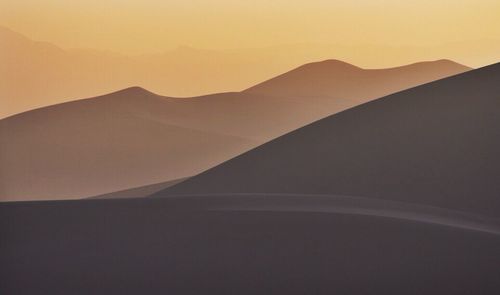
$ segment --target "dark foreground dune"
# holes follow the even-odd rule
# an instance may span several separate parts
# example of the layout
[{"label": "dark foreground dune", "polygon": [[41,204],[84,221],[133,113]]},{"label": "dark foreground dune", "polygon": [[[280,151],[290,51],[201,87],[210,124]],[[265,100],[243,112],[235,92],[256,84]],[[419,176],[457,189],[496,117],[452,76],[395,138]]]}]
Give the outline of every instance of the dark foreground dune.
[{"label": "dark foreground dune", "polygon": [[480,218],[466,213],[429,207],[345,197],[281,195],[207,195],[163,198],[6,203],[0,204],[0,293],[5,294],[354,294],[498,294],[500,290],[500,241],[498,220]]},{"label": "dark foreground dune", "polygon": [[159,192],[154,196],[163,196],[171,194],[222,193],[282,193],[351,195],[426,205],[492,216],[500,218],[500,63],[434,82],[382,98],[331,116],[285,135],[177,185]]}]

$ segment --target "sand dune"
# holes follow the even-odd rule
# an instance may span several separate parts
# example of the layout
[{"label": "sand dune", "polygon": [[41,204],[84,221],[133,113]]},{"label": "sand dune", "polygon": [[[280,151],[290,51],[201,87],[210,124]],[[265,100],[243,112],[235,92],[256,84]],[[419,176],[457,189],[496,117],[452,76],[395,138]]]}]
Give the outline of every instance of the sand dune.
[{"label": "sand dune", "polygon": [[381,97],[398,91],[420,85],[452,75],[468,71],[470,68],[448,60],[440,60],[432,62],[422,62],[394,68],[384,69],[363,69],[345,62],[337,60],[329,60],[322,62],[308,64],[252,87],[245,92],[261,94],[284,96],[307,97],[311,96],[350,99],[360,101]]},{"label": "sand dune", "polygon": [[[228,195],[153,199],[101,200],[5,203],[0,204],[0,230],[2,237],[0,256],[0,288],[4,293],[27,294],[41,293],[88,294],[263,294],[455,294],[474,294],[496,295],[500,289],[498,268],[500,253],[500,235],[462,227],[465,217],[444,214],[454,225],[429,222],[429,214],[437,213],[441,217],[441,211],[405,211],[393,206],[393,212],[404,212],[397,218],[356,212],[338,212],[338,206],[344,204],[358,209],[375,208],[362,202],[339,201],[333,197],[298,196],[234,196]],[[403,217],[409,212],[423,217],[423,222]]]},{"label": "sand dune", "polygon": [[[500,65],[494,65],[391,95],[329,117],[297,130],[169,188],[155,195],[159,197],[129,199],[87,199],[86,201],[0,202],[0,289],[4,294],[498,294],[500,289],[500,208],[498,200],[500,170],[496,151],[500,150],[498,100]],[[176,142],[190,142],[194,156],[202,151],[206,159],[206,147],[222,148],[216,144],[248,144],[253,138],[262,138],[242,114],[263,113],[252,102],[250,110],[237,109],[235,117],[247,139],[233,136],[234,126],[222,128],[220,133],[211,132],[220,122],[200,126],[197,121],[189,121],[189,127],[179,127],[181,115],[186,110],[176,99],[161,97],[136,87],[99,98],[58,105],[8,119],[21,121],[3,121],[13,125],[1,125],[18,136],[9,138],[58,140],[71,138],[72,148],[59,150],[59,156],[64,157],[64,152],[82,145],[80,160],[89,149],[93,154],[116,143],[116,149],[102,153],[104,163],[111,154],[142,155],[137,150],[122,150],[135,145],[120,145],[130,140],[142,149],[159,138],[185,138]],[[232,93],[186,101],[205,113],[210,109],[203,104],[211,98],[222,109],[209,115],[226,114],[234,108],[223,107],[230,98],[245,101],[249,97],[258,97],[257,101],[272,101],[276,97]],[[102,141],[104,135],[113,140],[93,149],[94,136]],[[167,157],[176,154],[169,142],[160,148]],[[47,130],[58,130],[67,136],[51,138]],[[130,171],[144,172],[146,167],[129,166]],[[50,144],[36,146],[45,153]],[[177,145],[184,156],[187,146]],[[150,127],[155,124],[161,127],[158,132]],[[150,154],[158,161],[158,150]],[[88,176],[100,170],[90,169]],[[86,165],[85,157],[78,165]],[[49,124],[50,128],[34,126]],[[122,166],[121,173],[129,171]]]},{"label": "sand dune", "polygon": [[[0,120],[1,167],[0,174],[0,200],[67,199],[96,196],[195,175],[217,164],[283,134],[319,119],[369,100],[380,93],[379,88],[367,85],[361,77],[350,80],[328,79],[321,89],[332,96],[317,95],[311,87],[311,96],[305,98],[303,92],[293,97],[283,89],[284,95],[279,97],[276,90],[268,95],[246,91],[239,93],[224,93],[184,99],[159,96],[137,86],[99,97],[75,101],[38,109]],[[431,79],[452,75],[466,68],[447,62],[427,62],[423,70],[419,66],[411,65],[396,69],[369,70],[374,83],[384,76],[385,83],[392,82],[391,90],[396,91],[420,83],[426,74]],[[290,81],[290,88],[302,79],[309,82],[311,78],[343,72],[354,67],[338,61],[327,61],[307,65],[280,77]],[[408,73],[405,75],[393,75],[394,71]],[[369,95],[361,96],[360,89],[367,87],[364,93]]]},{"label": "sand dune", "polygon": [[38,110],[5,119],[0,122],[0,161],[2,165],[0,169],[0,193],[3,200],[49,199],[89,197],[96,195],[192,175],[204,167],[209,167],[258,144],[250,139],[186,127],[163,121],[150,109],[169,110],[169,101],[139,88],[134,88],[94,99],[68,103]]},{"label": "sand dune", "polygon": [[326,118],[274,140],[177,185],[160,192],[155,195],[210,193],[293,193],[350,195],[421,204],[484,215],[500,217],[499,181],[500,165],[498,154],[500,147],[500,118],[497,111],[500,107],[500,101],[497,95],[500,91],[500,63],[431,83],[379,99]]}]

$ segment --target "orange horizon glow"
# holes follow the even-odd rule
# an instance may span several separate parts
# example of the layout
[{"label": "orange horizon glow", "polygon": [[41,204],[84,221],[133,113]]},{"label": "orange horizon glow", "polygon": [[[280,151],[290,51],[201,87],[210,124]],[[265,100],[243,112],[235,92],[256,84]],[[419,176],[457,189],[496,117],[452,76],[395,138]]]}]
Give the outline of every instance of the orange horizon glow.
[{"label": "orange horizon glow", "polygon": [[[190,1],[173,0],[167,1],[152,0],[138,1],[98,0],[80,1],[48,0],[27,0],[21,1],[8,0],[0,2],[0,24],[36,40],[49,42],[64,48],[88,48],[111,51],[129,55],[164,52],[182,45],[203,49],[223,49],[260,48],[302,43],[315,44],[331,44],[353,48],[359,51],[347,60],[356,63],[366,46],[421,49],[424,60],[426,51],[439,51],[439,58],[451,58],[470,66],[477,67],[498,61],[499,55],[492,56],[487,49],[500,44],[500,2],[491,0],[399,1],[395,0],[363,1],[297,1],[273,0],[236,1],[226,0],[204,1],[200,0]],[[374,58],[360,61],[366,66],[384,66]],[[471,48],[476,52],[460,52],[459,48]],[[395,62],[385,61],[388,66],[400,64],[395,56]]]}]

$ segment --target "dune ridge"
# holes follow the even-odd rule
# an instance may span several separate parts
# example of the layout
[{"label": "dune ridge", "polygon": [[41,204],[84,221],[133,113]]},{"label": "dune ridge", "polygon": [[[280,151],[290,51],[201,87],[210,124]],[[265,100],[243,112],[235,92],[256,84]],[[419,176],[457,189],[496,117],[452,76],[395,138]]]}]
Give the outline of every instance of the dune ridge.
[{"label": "dune ridge", "polygon": [[171,194],[222,193],[290,193],[351,195],[414,203],[496,217],[500,216],[500,202],[497,197],[500,190],[500,165],[497,153],[500,148],[500,117],[496,112],[500,107],[500,102],[494,94],[500,92],[500,64],[495,64],[387,96],[330,116],[278,138],[187,180],[153,195],[159,197]]},{"label": "dune ridge", "polygon": [[443,59],[434,61],[420,62],[397,67],[382,69],[364,69],[339,60],[328,60],[307,64],[245,90],[246,92],[259,94],[304,97],[309,97],[313,96],[349,99],[360,101],[381,97],[404,89],[413,87],[446,77],[450,76],[451,73],[458,74],[471,70],[471,68],[452,61]]}]

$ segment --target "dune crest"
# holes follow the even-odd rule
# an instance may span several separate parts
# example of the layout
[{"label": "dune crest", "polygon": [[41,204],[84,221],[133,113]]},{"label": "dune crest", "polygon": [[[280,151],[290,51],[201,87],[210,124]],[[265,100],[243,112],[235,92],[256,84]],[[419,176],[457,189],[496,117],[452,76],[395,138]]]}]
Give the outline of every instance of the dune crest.
[{"label": "dune crest", "polygon": [[421,62],[393,68],[381,69],[365,69],[337,60],[327,60],[322,62],[310,63],[245,90],[250,93],[273,95],[284,95],[300,97],[323,97],[349,99],[360,101],[381,97],[404,89],[420,85],[432,81],[471,70],[469,67],[447,60],[441,60],[426,62]]}]

